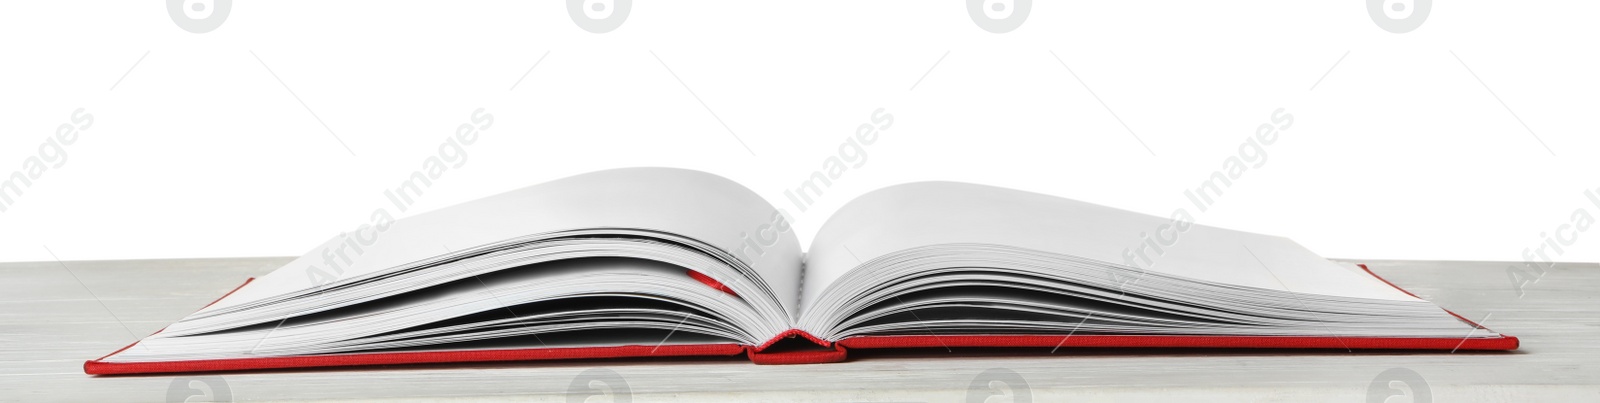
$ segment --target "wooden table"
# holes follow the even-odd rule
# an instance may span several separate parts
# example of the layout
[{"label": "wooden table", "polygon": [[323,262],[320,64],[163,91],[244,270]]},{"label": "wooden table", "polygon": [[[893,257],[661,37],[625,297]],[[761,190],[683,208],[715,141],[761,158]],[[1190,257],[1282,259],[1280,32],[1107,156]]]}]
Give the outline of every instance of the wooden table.
[{"label": "wooden table", "polygon": [[852,361],[836,364],[758,367],[742,357],[657,360],[597,360],[251,372],[214,375],[91,377],[82,373],[82,361],[104,355],[187,315],[248,278],[274,270],[290,258],[212,259],[0,263],[0,401],[167,401],[170,388],[203,390],[206,380],[225,387],[235,401],[316,400],[515,401],[569,401],[568,390],[576,378],[615,373],[609,387],[631,392],[632,401],[745,401],[966,402],[975,379],[982,373],[1012,373],[1024,381],[1002,384],[980,381],[974,392],[988,392],[991,385],[1030,395],[1033,402],[1196,401],[1367,402],[1370,384],[1392,385],[1379,374],[1413,372],[1422,379],[1403,384],[1415,394],[1426,388],[1434,402],[1515,401],[1600,401],[1600,299],[1600,264],[1560,264],[1518,295],[1502,262],[1365,261],[1378,273],[1421,296],[1491,328],[1522,338],[1518,352],[1454,353],[1129,349],[1021,349],[1001,351],[936,350],[852,352]]}]

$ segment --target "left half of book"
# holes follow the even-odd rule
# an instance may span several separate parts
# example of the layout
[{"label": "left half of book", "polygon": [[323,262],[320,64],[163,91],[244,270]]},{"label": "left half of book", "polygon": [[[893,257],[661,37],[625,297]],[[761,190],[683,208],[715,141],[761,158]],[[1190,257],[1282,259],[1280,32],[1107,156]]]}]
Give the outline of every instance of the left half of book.
[{"label": "left half of book", "polygon": [[580,175],[374,225],[332,239],[277,270],[251,282],[160,331],[114,353],[85,363],[89,374],[175,372],[365,364],[666,355],[732,355],[765,344],[791,330],[801,294],[802,258],[798,241],[777,210],[752,191],[727,179],[696,171],[661,168],[627,168]]}]

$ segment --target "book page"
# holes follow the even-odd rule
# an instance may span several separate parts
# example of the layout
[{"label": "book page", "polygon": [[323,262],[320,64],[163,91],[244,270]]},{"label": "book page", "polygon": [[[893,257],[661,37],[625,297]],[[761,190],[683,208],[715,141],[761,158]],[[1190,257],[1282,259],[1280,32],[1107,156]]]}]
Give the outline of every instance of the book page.
[{"label": "book page", "polygon": [[613,228],[647,229],[678,234],[718,247],[751,266],[792,316],[799,293],[800,249],[793,231],[771,231],[781,217],[765,200],[741,185],[709,173],[671,168],[626,168],[589,173],[536,185],[393,221],[388,227],[365,227],[345,237],[336,237],[203,310],[210,312],[284,294],[374,274],[389,268],[523,236],[576,229]]},{"label": "book page", "polygon": [[1324,295],[1404,301],[1417,300],[1368,275],[1353,273],[1285,238],[1216,228],[1133,212],[1041,194],[980,185],[949,182],[922,182],[889,187],[869,193],[849,202],[824,224],[808,251],[803,306],[813,303],[834,280],[866,261],[901,250],[931,245],[960,243],[1002,245],[1079,257],[1193,279],[1227,284]]}]

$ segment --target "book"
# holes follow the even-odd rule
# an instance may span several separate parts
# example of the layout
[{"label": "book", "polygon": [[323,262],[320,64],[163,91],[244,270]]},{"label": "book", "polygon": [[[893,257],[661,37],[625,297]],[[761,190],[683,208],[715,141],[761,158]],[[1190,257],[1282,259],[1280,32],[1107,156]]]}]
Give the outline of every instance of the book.
[{"label": "book", "polygon": [[761,365],[844,361],[851,349],[936,347],[1165,347],[1466,350],[1511,350],[1518,339],[1491,331],[1390,284],[1360,265],[1332,262],[1285,238],[1217,228],[1035,193],[967,183],[920,182],[882,188],[848,202],[827,219],[804,252],[787,216],[754,192],[732,181],[704,172],[668,168],[623,168],[574,176],[399,219],[376,213],[373,222],[329,240],[268,275],[250,280],[213,303],[134,344],[84,364],[89,375],[424,363],[628,357],[743,355]]}]

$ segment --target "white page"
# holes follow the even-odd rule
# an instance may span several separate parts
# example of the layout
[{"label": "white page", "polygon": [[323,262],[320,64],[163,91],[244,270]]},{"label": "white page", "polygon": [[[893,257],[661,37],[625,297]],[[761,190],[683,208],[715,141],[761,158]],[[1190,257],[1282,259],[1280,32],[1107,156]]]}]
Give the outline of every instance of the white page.
[{"label": "white page", "polygon": [[[868,193],[848,203],[825,223],[808,251],[803,306],[810,306],[835,279],[864,262],[889,253],[927,245],[965,243],[1004,245],[1127,265],[1123,251],[1138,248],[1143,241],[1140,232],[1153,233],[1173,220],[1046,195],[988,186],[949,182],[924,182],[893,186]],[[1348,271],[1285,238],[1193,225],[1158,256],[1146,249],[1154,259],[1154,266],[1139,265],[1151,271],[1204,281],[1315,294],[1400,301],[1419,301],[1371,277]]]},{"label": "white page", "polygon": [[[777,216],[776,209],[750,190],[725,178],[702,172],[670,168],[625,168],[589,173],[532,186],[397,220],[358,256],[348,245],[341,250],[354,261],[344,267],[337,279],[349,279],[447,253],[532,234],[587,228],[640,228],[676,233],[718,247],[749,263],[774,292],[787,311],[794,312],[798,298],[800,250],[793,231],[766,231],[779,237],[757,253],[747,248],[747,239],[772,226]],[[343,238],[335,238],[275,271],[264,276],[200,312],[210,312],[317,286],[311,275],[312,267],[332,273],[329,256],[338,263]]]}]

